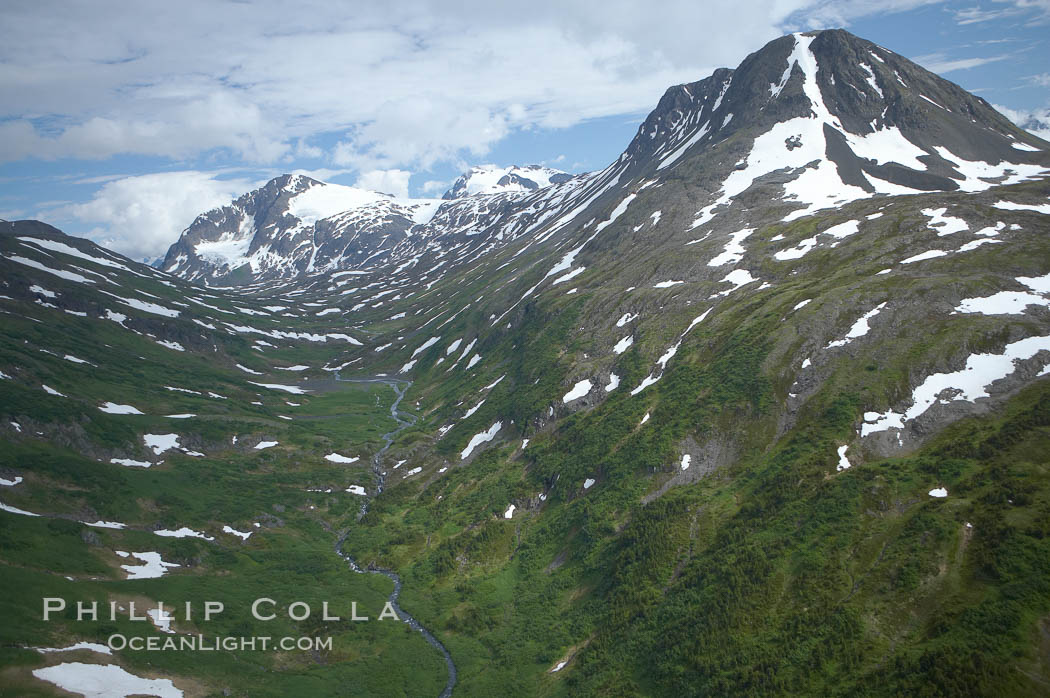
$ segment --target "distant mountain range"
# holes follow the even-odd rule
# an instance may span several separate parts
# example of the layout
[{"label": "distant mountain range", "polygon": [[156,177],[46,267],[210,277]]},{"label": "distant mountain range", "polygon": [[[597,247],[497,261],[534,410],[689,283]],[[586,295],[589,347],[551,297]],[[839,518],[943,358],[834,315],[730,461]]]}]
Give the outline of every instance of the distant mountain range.
[{"label": "distant mountain range", "polygon": [[[773,177],[783,186],[775,200],[796,204],[796,217],[860,198],[939,191],[976,191],[997,183],[1017,181],[1042,171],[1041,141],[1010,123],[986,102],[888,50],[845,33],[826,32],[818,35],[780,38],[747,58],[736,70],[722,69],[702,81],[670,88],[617,162],[602,172],[574,177],[546,167],[475,167],[454,183],[440,200],[405,200],[294,175],[282,176],[226,206],[201,214],[170,249],[159,267],[190,280],[226,285],[326,272],[374,268],[411,259],[437,259],[436,248],[459,245],[462,252],[494,248],[518,235],[523,220],[569,213],[572,203],[589,202],[595,192],[608,197],[648,178],[659,178],[686,167],[699,171],[695,184],[710,194],[695,218],[700,226],[741,195]],[[462,245],[467,227],[473,244]]]}]

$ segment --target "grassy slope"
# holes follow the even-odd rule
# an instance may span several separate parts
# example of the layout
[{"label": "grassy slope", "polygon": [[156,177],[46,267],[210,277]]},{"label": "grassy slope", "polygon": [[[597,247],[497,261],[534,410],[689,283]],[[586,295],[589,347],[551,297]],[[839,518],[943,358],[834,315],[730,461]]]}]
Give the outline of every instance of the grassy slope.
[{"label": "grassy slope", "polygon": [[[381,576],[352,574],[334,552],[335,527],[352,525],[361,499],[340,490],[351,484],[372,485],[367,459],[394,422],[388,415],[393,392],[385,386],[340,384],[337,390],[302,396],[246,391],[242,376],[203,356],[166,350],[108,321],[77,318],[52,310],[29,308],[44,324],[9,316],[0,329],[0,362],[17,368],[17,379],[0,381],[5,429],[0,469],[26,478],[20,485],[0,491],[3,503],[65,519],[0,514],[0,612],[6,618],[0,633],[1,692],[22,695],[52,695],[46,685],[28,676],[33,668],[61,661],[98,661],[102,656],[87,652],[43,656],[28,647],[62,647],[81,640],[104,642],[110,634],[160,635],[149,622],[76,622],[71,615],[50,623],[41,622],[41,598],[53,595],[73,600],[137,600],[140,606],[162,600],[170,607],[193,601],[199,614],[204,600],[223,600],[228,610],[218,619],[204,624],[175,622],[180,632],[202,632],[206,636],[333,636],[334,651],[315,656],[304,652],[119,652],[119,662],[134,673],[180,677],[200,695],[218,695],[227,687],[239,695],[337,695],[353,689],[371,695],[436,694],[445,683],[441,656],[401,623],[375,621],[392,584]],[[145,459],[141,433],[179,433],[183,443],[208,451],[206,459],[168,451],[163,464],[144,469],[109,464],[104,457],[114,452]],[[127,581],[114,550],[153,551],[182,566],[160,579]],[[279,609],[298,599],[310,603],[315,617],[298,623],[285,618],[266,623],[250,618],[250,602],[262,596],[277,599]],[[148,531],[152,527],[203,529],[217,540],[161,538]],[[107,415],[96,408],[104,400],[139,406],[149,415]],[[231,434],[251,443],[261,438],[280,441],[280,446],[260,451],[230,444]],[[75,521],[98,518],[128,523],[126,530],[92,529]],[[219,532],[223,524],[250,531],[254,520],[263,523],[248,542]],[[350,466],[329,463],[321,457],[334,450],[362,458]],[[325,624],[317,618],[322,599],[345,621]],[[348,622],[350,600],[374,619],[367,623]],[[67,352],[97,365],[87,366],[60,359]],[[156,414],[194,412],[195,418],[173,420]],[[49,396],[38,387],[43,382],[69,397]],[[166,390],[164,384],[197,391],[200,396]],[[274,375],[261,380],[290,383],[293,377]],[[333,494],[306,492],[317,486],[336,488]],[[295,359],[319,360],[308,351],[293,354]],[[226,400],[206,397],[208,390],[226,395]],[[19,422],[22,433],[7,427],[6,420]],[[276,417],[287,412],[296,415],[291,423]]]},{"label": "grassy slope", "polygon": [[[1046,574],[1045,522],[1048,502],[1045,380],[1014,399],[1001,412],[965,421],[908,456],[893,459],[850,453],[857,467],[836,475],[836,446],[852,441],[862,412],[898,403],[907,393],[917,367],[943,366],[944,358],[998,347],[1019,332],[1040,332],[1026,317],[946,316],[932,306],[949,294],[985,295],[992,291],[978,276],[921,273],[874,277],[887,255],[907,256],[886,247],[915,212],[886,218],[883,235],[834,251],[820,250],[796,266],[805,269],[838,268],[837,274],[784,279],[778,287],[726,306],[690,335],[662,380],[637,399],[626,394],[650,369],[637,346],[617,360],[622,387],[594,409],[569,415],[551,427],[517,419],[515,432],[533,439],[524,456],[513,439],[427,485],[406,484],[383,493],[353,544],[405,574],[405,605],[439,632],[457,660],[464,695],[486,695],[509,683],[517,694],[852,693],[868,691],[874,677],[892,677],[891,693],[1026,694],[1046,686],[1050,676],[1046,658],[1039,659],[1038,621],[1050,612],[1038,577]],[[898,332],[891,343],[862,343],[830,358],[824,377],[785,434],[778,431],[778,414],[795,374],[780,357],[797,356],[806,331],[832,310],[843,328],[883,299],[927,298],[894,325],[923,322],[925,333]],[[449,463],[469,437],[512,409],[501,399],[532,383],[518,365],[532,356],[552,373],[568,373],[588,340],[571,332],[537,337],[528,330],[529,313],[558,319],[571,301],[550,295],[527,306],[505,347],[486,353],[490,376],[508,373],[480,410],[436,447]],[[682,438],[704,440],[728,433],[740,450],[735,464],[695,484],[678,487],[646,507],[638,499],[673,471]],[[1039,263],[981,249],[952,264],[978,269],[1035,274]],[[763,238],[788,229],[788,245],[813,231],[795,223],[765,231]],[[982,441],[1005,430],[1019,433],[1017,445],[990,446]],[[808,297],[817,299],[790,323],[782,322],[795,303]],[[525,417],[559,398],[563,377]],[[643,337],[656,355],[671,342],[664,335]],[[1003,508],[1000,488],[1030,492]],[[951,497],[934,501],[925,492],[945,484]],[[566,670],[550,675],[552,665],[579,650]],[[523,514],[507,522],[501,515],[512,500]],[[585,494],[581,483],[591,476],[600,484]],[[695,313],[667,324],[683,328]],[[535,498],[555,483],[545,504]],[[1003,559],[988,562],[989,549]]]},{"label": "grassy slope", "polygon": [[[1035,384],[993,413],[960,422],[916,451],[888,460],[851,448],[852,470],[835,474],[836,446],[852,442],[861,412],[900,404],[917,378],[957,357],[1040,331],[1034,316],[951,316],[945,311],[959,294],[986,295],[997,289],[995,275],[1041,274],[1047,238],[1023,233],[1025,254],[994,254],[994,245],[881,277],[874,272],[918,251],[901,243],[927,219],[909,202],[891,208],[874,231],[785,265],[769,255],[814,233],[815,218],[761,228],[747,241],[772,289],[734,294],[688,335],[662,379],[636,398],[627,395],[704,306],[690,307],[672,291],[637,290],[636,346],[613,361],[622,386],[592,409],[546,417],[575,379],[608,368],[601,356],[615,340],[596,318],[616,315],[631,268],[654,264],[653,279],[677,276],[659,269],[665,249],[642,261],[623,251],[631,239],[603,239],[610,262],[587,272],[622,279],[572,295],[542,293],[519,305],[507,330],[490,331],[487,311],[472,307],[441,330],[436,323],[383,354],[378,368],[395,371],[432,332],[444,339],[419,356],[406,409],[420,401],[420,424],[401,433],[391,456],[427,466],[423,477],[392,481],[360,524],[355,524],[356,498],[305,493],[307,486],[369,483],[364,467],[334,467],[320,458],[332,450],[366,459],[388,427],[389,390],[348,388],[299,398],[245,387],[245,375],[192,353],[174,354],[115,325],[34,309],[50,326],[14,317],[0,329],[1,365],[19,367],[18,382],[0,381],[5,413],[43,431],[54,446],[4,432],[13,445],[0,466],[28,474],[20,490],[0,492],[7,504],[56,513],[87,512],[141,525],[242,528],[264,513],[282,520],[244,545],[226,536],[213,543],[163,540],[142,531],[96,531],[102,545],[86,543],[78,524],[0,516],[12,628],[2,662],[29,691],[25,670],[41,656],[11,646],[73,640],[76,628],[40,628],[30,615],[38,588],[134,589],[152,598],[254,598],[269,587],[326,599],[382,598],[386,580],[348,575],[331,552],[334,531],[347,527],[354,557],[395,567],[406,581],[401,603],[444,641],[458,664],[461,696],[494,694],[835,693],[879,693],[1024,694],[1045,690],[1049,669],[1038,627],[1047,618],[1045,523],[1048,519],[1046,380]],[[130,665],[195,676],[212,691],[246,665],[281,669],[235,680],[250,693],[338,694],[354,681],[374,692],[437,694],[444,675],[438,656],[414,637],[372,622],[343,630],[332,658],[216,656],[190,666],[186,656],[128,657]],[[808,347],[841,335],[860,314],[882,301],[904,298],[916,301],[895,311],[886,331],[818,361],[819,378],[789,422],[782,410]],[[145,472],[96,462],[63,448],[138,449],[140,433],[173,431],[191,434],[212,456],[203,461],[179,454]],[[642,506],[640,500],[674,473],[684,440],[732,442],[734,463]],[[221,337],[224,355],[269,375],[259,381],[293,382],[270,366],[334,361],[333,349],[308,343],[255,354],[242,336]],[[66,581],[56,574],[116,576],[114,549],[157,550],[191,568],[151,582]],[[465,299],[495,290],[515,301],[521,293],[503,285],[508,272],[454,276],[436,285],[450,316]],[[438,364],[453,337],[477,337],[482,363],[472,372]],[[198,412],[192,420],[103,415],[94,408],[101,399],[147,406],[151,414]],[[457,455],[470,438],[498,419],[505,424],[496,443],[464,465]],[[226,446],[231,433],[279,440],[282,446],[257,453]],[[64,350],[100,365],[91,371],[35,350]],[[228,402],[163,391],[164,384],[225,394]],[[723,287],[699,280],[687,292],[702,300]],[[284,328],[325,331],[323,322],[275,320]],[[868,213],[863,201],[820,225]],[[257,631],[231,614],[225,632]],[[647,216],[642,208],[624,214],[624,230]],[[41,381],[71,396],[68,400],[43,395]],[[925,494],[941,484],[951,493],[944,501]],[[466,420],[457,419],[484,395],[486,403]],[[519,504],[513,520],[502,518],[510,502]],[[555,675],[547,670],[566,657],[569,665]],[[815,299],[785,322],[797,302]],[[518,281],[531,286],[543,266]],[[975,205],[975,216],[999,215]],[[391,323],[390,336],[411,325]]]},{"label": "grassy slope", "polygon": [[[1028,694],[1047,680],[1048,666],[1034,655],[1036,621],[1050,613],[1045,586],[1050,558],[1045,539],[1050,503],[1050,387],[1042,382],[1015,398],[1001,416],[965,420],[910,457],[868,462],[835,475],[834,446],[852,430],[857,396],[826,389],[806,419],[768,451],[751,453],[728,471],[672,492],[646,507],[636,506],[639,454],[667,451],[675,415],[654,413],[655,434],[622,437],[609,422],[636,425],[639,416],[610,403],[578,430],[564,425],[563,453],[530,452],[533,468],[492,450],[413,500],[392,495],[360,542],[373,541],[376,556],[405,568],[407,607],[442,629],[460,666],[464,694],[482,695],[508,680],[524,694],[543,692],[578,694],[843,693],[869,692],[875,676],[892,678],[893,692],[939,691],[943,694]],[[498,518],[507,502],[534,495],[551,461],[564,479],[599,468],[604,478],[602,490],[565,502],[554,496],[542,514],[508,522]],[[698,400],[698,410],[735,406],[762,411],[746,383],[724,397]],[[587,645],[565,677],[544,674],[569,646]],[[664,379],[667,393],[699,392],[684,369]],[[949,488],[949,499],[933,500],[925,492],[938,484]],[[566,563],[551,573],[548,565],[561,557]]]}]

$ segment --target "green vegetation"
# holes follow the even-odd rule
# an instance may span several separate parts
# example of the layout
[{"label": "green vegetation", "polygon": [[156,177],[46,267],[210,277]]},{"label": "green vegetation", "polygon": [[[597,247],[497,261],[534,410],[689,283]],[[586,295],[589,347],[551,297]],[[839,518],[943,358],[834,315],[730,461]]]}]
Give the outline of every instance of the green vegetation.
[{"label": "green vegetation", "polygon": [[[521,294],[549,269],[535,249],[517,258],[512,247],[407,295],[326,320],[313,315],[334,288],[305,290],[303,314],[241,315],[270,301],[209,293],[208,333],[188,309],[171,322],[137,316],[123,324],[102,317],[115,303],[95,291],[50,278],[48,285],[85,318],[23,297],[0,299],[0,476],[24,481],[0,488],[0,502],[41,516],[0,512],[0,694],[52,695],[30,671],[66,659],[32,649],[103,640],[114,633],[162,636],[151,624],[127,618],[79,623],[69,610],[51,624],[40,621],[41,597],[143,603],[224,601],[227,610],[215,621],[175,620],[177,632],[221,636],[331,636],[334,649],[317,651],[119,652],[113,660],[135,672],[172,677],[198,695],[438,695],[445,683],[443,657],[405,624],[376,620],[393,584],[383,575],[353,573],[334,551],[340,538],[357,563],[396,570],[404,583],[399,603],[448,647],[459,673],[455,695],[1034,695],[1050,687],[1046,634],[1050,616],[1050,385],[1033,361],[1020,367],[1023,377],[971,412],[946,402],[901,446],[856,437],[865,412],[900,408],[922,376],[959,367],[964,357],[1044,332],[1044,314],[991,316],[951,313],[960,297],[991,294],[1021,274],[1040,274],[1050,241],[1038,228],[1016,232],[1028,255],[992,255],[992,244],[896,274],[875,274],[906,256],[902,240],[922,204],[883,203],[878,226],[788,264],[771,255],[836,223],[867,215],[873,202],[860,202],[827,216],[759,226],[747,244],[764,256],[751,269],[768,284],[729,293],[713,277],[658,290],[670,257],[701,248],[643,246],[635,228],[651,218],[641,205],[599,240],[606,262],[588,265],[578,292]],[[379,496],[371,462],[395,427],[388,384],[335,382],[334,365],[350,378],[411,379],[401,410],[416,418],[376,460],[386,480]],[[119,552],[156,552],[176,567],[157,579],[128,580]],[[121,277],[135,293],[175,307],[190,289]],[[886,301],[889,305],[865,339],[831,349],[861,315]],[[263,332],[348,332],[365,344],[279,339]],[[181,448],[153,454],[142,435],[178,433]],[[252,619],[249,605],[260,596],[277,600],[277,620]],[[12,295],[36,278],[1,258]],[[498,437],[462,459],[465,444],[499,420]],[[595,383],[591,395],[567,405],[562,396],[583,377]],[[291,601],[307,601],[316,615],[298,622],[283,614]],[[155,529],[199,530],[214,540],[157,536]],[[107,414],[102,402],[135,406],[145,414]],[[344,620],[329,623],[316,617],[323,600]],[[837,472],[838,449],[847,444],[851,469]],[[374,620],[348,621],[350,600]],[[629,334],[634,345],[617,357],[610,348]],[[301,387],[305,395],[262,387],[251,382]],[[650,374],[659,379],[636,396],[629,393]],[[115,465],[113,458],[150,462],[149,468]],[[185,353],[160,345],[157,338],[185,343]],[[327,461],[332,452],[359,459],[350,464]],[[123,529],[86,526],[98,520],[127,524]],[[617,390],[603,390],[610,371],[620,378]],[[222,527],[253,532],[245,542]]]}]

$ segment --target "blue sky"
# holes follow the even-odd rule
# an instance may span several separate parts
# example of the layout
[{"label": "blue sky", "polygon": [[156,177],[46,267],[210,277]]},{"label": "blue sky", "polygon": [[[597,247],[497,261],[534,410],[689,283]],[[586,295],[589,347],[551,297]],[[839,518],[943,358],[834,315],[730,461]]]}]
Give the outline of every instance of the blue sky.
[{"label": "blue sky", "polygon": [[72,234],[89,236],[137,259],[160,255],[197,213],[219,205],[283,172],[303,171],[325,180],[411,196],[438,196],[461,171],[474,164],[545,164],[575,173],[602,167],[620,153],[667,86],[702,78],[719,66],[732,66],[768,41],[790,31],[840,26],[912,59],[996,104],[1015,120],[1050,107],[1050,0],[992,0],[970,3],[911,0],[738,0],[731,2],[596,0],[526,3],[519,7],[469,0],[442,3],[407,0],[390,9],[364,3],[303,2],[296,7],[280,2],[118,2],[111,0],[73,3],[7,0],[0,13],[8,33],[0,47],[0,219],[40,218]]}]

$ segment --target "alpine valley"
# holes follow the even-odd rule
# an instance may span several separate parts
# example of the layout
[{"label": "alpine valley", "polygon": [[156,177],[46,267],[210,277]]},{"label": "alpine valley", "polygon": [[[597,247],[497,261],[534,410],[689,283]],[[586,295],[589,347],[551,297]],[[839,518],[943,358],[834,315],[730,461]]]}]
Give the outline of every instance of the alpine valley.
[{"label": "alpine valley", "polygon": [[[52,696],[103,685],[115,695],[226,696],[1047,695],[1050,681],[1050,144],[1013,125],[983,100],[892,52],[839,29],[783,36],[729,69],[668,89],[621,156],[602,171],[572,176],[544,167],[474,167],[437,200],[408,200],[288,174],[196,218],[155,270],[37,221],[0,222],[0,695]],[[332,639],[307,649],[224,645],[218,651],[151,651],[113,645],[115,637]],[[43,621],[44,598],[65,600],[65,608]],[[275,617],[263,621],[250,610],[263,597]],[[77,603],[99,602],[97,621],[78,613]],[[147,621],[131,620],[131,604],[152,610]],[[206,601],[222,602],[225,610],[205,621]],[[402,622],[380,616],[388,600]],[[314,610],[299,621],[295,601]]]}]

